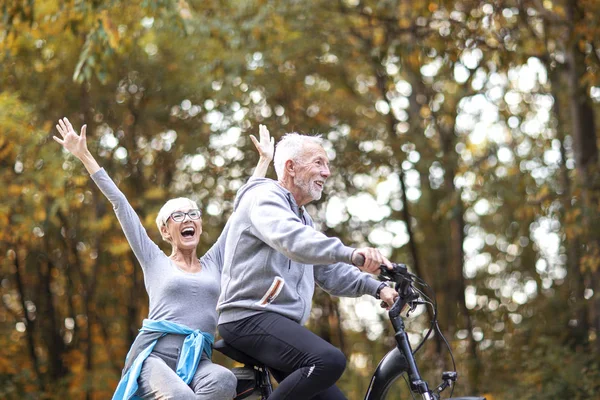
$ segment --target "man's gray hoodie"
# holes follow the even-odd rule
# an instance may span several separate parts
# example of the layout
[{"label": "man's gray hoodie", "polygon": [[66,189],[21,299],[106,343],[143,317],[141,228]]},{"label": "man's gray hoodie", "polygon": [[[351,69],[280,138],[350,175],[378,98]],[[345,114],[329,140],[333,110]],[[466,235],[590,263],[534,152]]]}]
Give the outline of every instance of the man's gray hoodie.
[{"label": "man's gray hoodie", "polygon": [[218,323],[222,324],[239,320],[265,311],[276,312],[301,324],[307,323],[310,313],[315,282],[328,293],[336,296],[357,297],[366,294],[375,295],[380,282],[350,264],[353,248],[345,246],[338,238],[330,238],[314,229],[312,220],[303,207],[299,207],[291,193],[274,180],[263,178],[251,179],[239,190],[234,205],[234,211],[228,222],[221,282],[221,293],[217,308],[220,314]]}]

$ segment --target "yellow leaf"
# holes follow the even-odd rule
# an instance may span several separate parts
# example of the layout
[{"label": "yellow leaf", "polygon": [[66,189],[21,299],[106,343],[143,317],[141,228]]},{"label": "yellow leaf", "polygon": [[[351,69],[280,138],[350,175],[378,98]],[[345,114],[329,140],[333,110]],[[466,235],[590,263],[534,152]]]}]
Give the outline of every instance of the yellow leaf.
[{"label": "yellow leaf", "polygon": [[166,194],[165,190],[163,188],[157,187],[153,187],[145,192],[144,197],[149,200],[161,200],[165,198]]},{"label": "yellow leaf", "polygon": [[21,194],[22,190],[21,186],[14,184],[12,184],[8,186],[8,190],[7,191],[10,196],[17,196]]},{"label": "yellow leaf", "polygon": [[78,186],[84,186],[89,184],[89,177],[86,175],[79,175],[72,178],[74,183]]},{"label": "yellow leaf", "polygon": [[109,42],[110,47],[114,49],[118,47],[118,33],[113,24],[108,14],[108,10],[103,10],[101,13],[101,22],[104,29],[107,35]]},{"label": "yellow leaf", "polygon": [[127,241],[126,240],[122,240],[122,241],[111,246],[108,250],[111,254],[116,255],[121,255],[125,254],[130,251],[130,247]]},{"label": "yellow leaf", "polygon": [[42,221],[46,219],[46,212],[44,208],[36,207],[35,209],[34,216],[34,220],[38,221]]}]

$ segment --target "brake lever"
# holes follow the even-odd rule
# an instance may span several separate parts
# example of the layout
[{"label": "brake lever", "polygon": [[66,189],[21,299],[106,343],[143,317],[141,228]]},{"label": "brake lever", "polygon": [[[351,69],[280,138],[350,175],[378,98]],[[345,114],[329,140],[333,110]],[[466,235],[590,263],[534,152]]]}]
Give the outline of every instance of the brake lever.
[{"label": "brake lever", "polygon": [[405,314],[406,318],[408,318],[409,317],[411,313],[415,311],[417,307],[417,305],[422,304],[422,302],[414,301],[412,301],[406,304],[409,305],[409,309],[407,310]]},{"label": "brake lever", "polygon": [[392,263],[392,269],[390,270],[386,265],[382,264],[380,266],[380,270],[379,279],[383,281],[392,281],[397,283],[399,278],[408,276],[409,275],[407,266],[404,264],[400,264]]},{"label": "brake lever", "polygon": [[[380,265],[380,273],[378,277],[380,281],[395,283],[395,289],[399,295],[394,304],[390,307],[388,311],[391,317],[399,315],[408,303],[419,297],[418,296],[414,297],[415,293],[409,289],[412,282],[412,278],[405,264],[400,264],[392,263],[392,269],[390,269],[384,264]],[[388,305],[382,301],[379,306],[387,309]],[[411,313],[414,308],[411,303],[410,307],[411,309]]]}]

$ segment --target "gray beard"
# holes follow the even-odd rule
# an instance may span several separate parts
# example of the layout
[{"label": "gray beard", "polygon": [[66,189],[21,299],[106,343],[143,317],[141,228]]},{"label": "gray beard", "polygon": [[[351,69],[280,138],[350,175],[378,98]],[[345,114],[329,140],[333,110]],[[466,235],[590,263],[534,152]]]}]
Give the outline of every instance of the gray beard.
[{"label": "gray beard", "polygon": [[322,190],[319,190],[311,186],[309,181],[306,181],[298,180],[294,183],[306,193],[308,193],[314,202],[315,201],[320,200],[322,196]]}]

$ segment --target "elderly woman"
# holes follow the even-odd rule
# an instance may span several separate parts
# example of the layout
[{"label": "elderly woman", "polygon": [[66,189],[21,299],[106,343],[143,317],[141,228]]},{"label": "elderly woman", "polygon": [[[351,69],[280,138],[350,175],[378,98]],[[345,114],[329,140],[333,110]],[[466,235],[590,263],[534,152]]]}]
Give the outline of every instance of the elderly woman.
[{"label": "elderly woman", "polygon": [[[217,321],[216,306],[219,295],[225,231],[209,251],[199,259],[196,252],[202,230],[201,212],[195,202],[186,198],[170,199],[159,211],[156,222],[163,239],[172,245],[171,255],[167,256],[148,236],[138,217],[123,194],[96,161],[87,148],[86,137],[86,125],[82,127],[80,136],[76,133],[68,119],[64,117],[56,126],[61,138],[53,138],[82,162],[96,184],[113,205],[115,212],[130,245],[142,268],[146,287],[149,297],[149,314],[132,346],[126,359],[124,370],[113,399],[141,398],[146,399],[204,399],[208,400],[231,399],[235,396],[236,378],[227,368],[211,363],[213,337]],[[260,158],[253,177],[264,177],[273,155],[273,143],[266,128],[260,125],[260,141],[250,136],[259,152]]]}]

